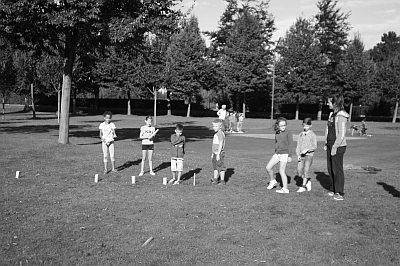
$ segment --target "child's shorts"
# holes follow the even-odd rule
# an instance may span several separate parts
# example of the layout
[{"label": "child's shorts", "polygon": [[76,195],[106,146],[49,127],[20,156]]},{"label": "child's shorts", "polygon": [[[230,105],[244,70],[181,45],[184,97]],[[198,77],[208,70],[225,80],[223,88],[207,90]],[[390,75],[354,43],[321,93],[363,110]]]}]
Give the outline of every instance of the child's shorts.
[{"label": "child's shorts", "polygon": [[171,158],[171,171],[174,172],[179,171],[177,172],[182,172],[183,170],[183,158]]},{"label": "child's shorts", "polygon": [[275,163],[282,162],[286,162],[287,164],[288,160],[288,154],[275,154],[272,156],[272,160],[273,159]]},{"label": "child's shorts", "polygon": [[224,171],[226,170],[226,168],[224,164],[224,160],[225,154],[223,151],[220,155],[220,159],[218,162],[216,159],[216,154],[214,153],[212,158],[213,170]]},{"label": "child's shorts", "polygon": [[154,150],[154,144],[148,144],[150,145],[142,144],[142,150]]}]

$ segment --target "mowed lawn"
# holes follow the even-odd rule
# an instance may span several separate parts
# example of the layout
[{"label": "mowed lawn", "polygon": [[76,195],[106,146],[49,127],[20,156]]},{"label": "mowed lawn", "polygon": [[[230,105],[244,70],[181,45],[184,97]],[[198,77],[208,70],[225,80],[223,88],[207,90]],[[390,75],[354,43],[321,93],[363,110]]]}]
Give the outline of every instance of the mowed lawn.
[{"label": "mowed lawn", "polygon": [[[119,173],[103,175],[101,147],[98,136],[98,126],[103,116],[72,117],[70,121],[70,145],[58,145],[58,123],[53,114],[40,114],[37,120],[30,119],[30,114],[9,114],[0,124],[0,180],[1,184],[0,265],[77,265],[194,265],[400,265],[400,125],[388,123],[367,123],[368,131],[373,137],[349,140],[345,160],[345,200],[339,203],[326,195],[329,182],[326,169],[326,158],[321,141],[315,157],[312,173],[312,192],[297,193],[296,163],[290,163],[287,172],[290,178],[290,194],[280,194],[266,189],[268,180],[265,165],[274,152],[274,141],[258,134],[272,134],[270,119],[246,119],[244,124],[245,134],[227,135],[226,145],[227,185],[211,185],[209,181],[212,174],[210,155],[212,137],[211,118],[157,117],[159,132],[153,161],[157,176],[139,176],[141,152],[138,134],[145,117],[118,115],[112,117],[117,127],[116,160]],[[177,121],[185,125],[184,134],[187,138],[184,181],[181,186],[162,185],[162,177],[170,177],[169,138]],[[301,131],[301,121],[288,121],[288,129],[297,134]],[[323,135],[325,121],[316,121],[313,128],[319,137]],[[100,183],[94,183],[94,175],[99,173]],[[131,175],[136,175],[136,185],[131,184]],[[17,170],[21,171],[20,179],[14,178]],[[142,248],[143,243],[151,237],[152,241]],[[193,173],[196,173],[196,186],[193,186]],[[366,166],[374,171],[363,170]]]}]

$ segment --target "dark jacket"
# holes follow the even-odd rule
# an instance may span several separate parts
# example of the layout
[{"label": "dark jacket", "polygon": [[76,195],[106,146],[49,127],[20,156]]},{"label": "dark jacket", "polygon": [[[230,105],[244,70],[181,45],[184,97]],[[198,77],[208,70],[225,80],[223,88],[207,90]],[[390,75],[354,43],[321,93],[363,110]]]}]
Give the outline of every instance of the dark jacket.
[{"label": "dark jacket", "polygon": [[172,134],[171,137],[171,149],[170,147],[171,153],[171,157],[176,158],[183,158],[185,153],[185,137],[181,135],[182,136],[177,136],[176,134]]}]

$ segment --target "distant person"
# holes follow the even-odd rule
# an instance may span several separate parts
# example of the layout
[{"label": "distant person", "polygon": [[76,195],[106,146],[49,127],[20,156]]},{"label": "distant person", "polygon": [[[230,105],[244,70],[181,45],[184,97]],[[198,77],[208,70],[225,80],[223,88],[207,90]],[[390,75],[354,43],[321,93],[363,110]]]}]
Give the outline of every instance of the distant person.
[{"label": "distant person", "polygon": [[142,141],[142,155],[141,170],[139,174],[139,176],[143,176],[144,174],[144,164],[147,156],[148,159],[150,174],[154,176],[155,174],[153,171],[152,159],[154,148],[154,144],[153,140],[156,134],[159,130],[152,126],[152,117],[148,115],[145,119],[145,125],[140,128],[140,138]]},{"label": "distant person", "polygon": [[[226,184],[225,175],[226,168],[224,163],[225,153],[225,135],[222,129],[222,121],[219,119],[217,119],[212,122],[214,132],[215,132],[213,139],[212,146],[212,153],[211,155],[213,167],[213,178],[210,179],[213,184]],[[220,180],[218,179],[220,176]]]},{"label": "distant person", "polygon": [[298,174],[302,179],[302,186],[296,191],[299,192],[311,191],[311,182],[310,178],[309,173],[313,160],[314,153],[317,148],[317,138],[315,133],[311,130],[312,126],[312,118],[305,118],[302,123],[303,131],[299,134],[298,139],[296,150],[298,161]]},{"label": "distant person", "polygon": [[328,195],[333,196],[334,200],[342,201],[344,193],[344,180],[343,159],[346,149],[347,144],[346,139],[346,127],[349,115],[344,109],[344,101],[343,96],[335,96],[328,98],[328,106],[332,111],[329,116],[325,135],[326,139],[324,148],[327,152],[327,168],[332,184],[332,188]]},{"label": "distant person", "polygon": [[181,134],[183,134],[183,125],[179,124],[177,124],[175,129],[175,133],[171,135],[171,145],[170,149],[171,155],[171,166],[172,178],[169,182],[169,183],[173,183],[173,185],[178,185],[179,183],[180,185],[183,168],[183,163],[185,151],[185,137]]},{"label": "distant person", "polygon": [[244,114],[242,113],[238,113],[237,131],[239,133],[243,133],[242,126],[243,128]]},{"label": "distant person", "polygon": [[231,113],[230,111],[229,118],[229,132],[232,133],[236,132],[237,130],[237,115],[236,111],[232,111]]},{"label": "distant person", "polygon": [[218,110],[217,114],[219,118],[222,122],[223,123],[222,126],[222,130],[225,131],[229,128],[226,127],[228,126],[226,122],[226,121],[228,114],[226,109],[226,105],[222,105],[220,110]]},{"label": "distant person", "polygon": [[286,118],[281,117],[276,120],[274,125],[275,135],[275,153],[267,164],[266,168],[270,178],[270,181],[267,189],[270,190],[277,186],[278,183],[274,177],[273,168],[279,162],[279,171],[282,181],[282,188],[275,191],[278,193],[289,193],[287,176],[286,173],[286,169],[287,163],[292,161],[291,154],[293,143],[293,137],[291,133],[287,131],[287,122]]},{"label": "distant person", "polygon": [[111,122],[112,117],[112,113],[109,111],[107,111],[103,113],[104,121],[99,126],[100,134],[100,138],[102,142],[103,159],[104,165],[104,174],[108,173],[107,165],[108,161],[108,155],[109,153],[112,170],[111,168],[112,173],[113,172],[118,172],[115,168],[115,156],[114,158],[115,151],[114,144],[114,140],[117,136],[116,135],[116,128],[115,124]]}]

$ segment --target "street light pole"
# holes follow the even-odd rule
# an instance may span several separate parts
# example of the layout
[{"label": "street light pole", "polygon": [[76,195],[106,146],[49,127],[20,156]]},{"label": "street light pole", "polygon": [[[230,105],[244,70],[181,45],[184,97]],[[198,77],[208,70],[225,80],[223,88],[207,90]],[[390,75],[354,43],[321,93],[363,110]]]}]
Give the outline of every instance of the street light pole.
[{"label": "street light pole", "polygon": [[275,83],[275,51],[274,53],[273,60],[273,64],[272,81],[272,85],[271,102],[271,116],[270,120],[271,122],[271,126],[273,125],[273,121],[274,107],[274,99]]}]

